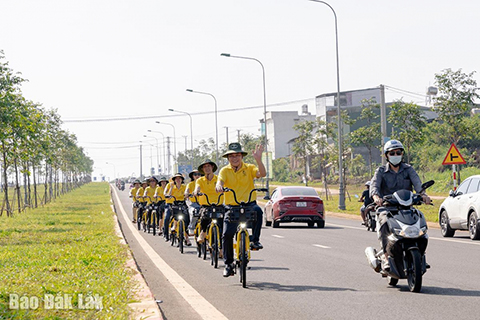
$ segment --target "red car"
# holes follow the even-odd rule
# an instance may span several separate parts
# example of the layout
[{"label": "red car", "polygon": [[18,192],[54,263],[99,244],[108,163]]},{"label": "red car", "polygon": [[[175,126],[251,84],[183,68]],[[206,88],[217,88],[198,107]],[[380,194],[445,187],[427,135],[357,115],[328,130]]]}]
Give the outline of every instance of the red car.
[{"label": "red car", "polygon": [[324,215],[324,209],[323,202],[314,188],[309,187],[297,186],[292,187],[279,187],[274,190],[270,199],[265,206],[264,218],[266,227],[273,225],[274,228],[279,227],[280,223],[289,222],[307,222],[309,227],[313,227],[316,223],[318,228],[323,228],[325,224]]}]

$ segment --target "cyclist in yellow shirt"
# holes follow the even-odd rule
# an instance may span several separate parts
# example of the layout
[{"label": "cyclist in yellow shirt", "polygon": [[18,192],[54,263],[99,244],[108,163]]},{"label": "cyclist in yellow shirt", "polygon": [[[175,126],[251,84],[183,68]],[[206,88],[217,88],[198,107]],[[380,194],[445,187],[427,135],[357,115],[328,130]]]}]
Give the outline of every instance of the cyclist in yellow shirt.
[{"label": "cyclist in yellow shirt", "polygon": [[163,233],[164,219],[165,202],[165,198],[164,194],[167,183],[168,185],[168,181],[165,177],[161,177],[158,183],[158,185],[155,191],[154,198],[156,199],[157,203],[157,210],[159,217],[160,224],[159,225],[159,233],[161,234]]},{"label": "cyclist in yellow shirt", "polygon": [[[266,176],[266,170],[261,158],[264,149],[262,145],[257,145],[252,154],[258,166],[244,163],[242,158],[249,153],[243,151],[240,143],[231,143],[223,157],[228,159],[229,164],[220,170],[216,187],[216,192],[223,192],[224,187],[233,189],[236,193],[237,201],[244,202],[255,210],[257,214],[256,221],[253,226],[251,249],[256,250],[264,248],[259,241],[263,216],[263,212],[256,202],[256,192],[251,193],[253,201],[248,202],[250,192],[254,187],[254,179]],[[224,196],[224,202],[227,207],[224,223],[223,234],[223,248],[225,267],[223,276],[228,277],[234,275],[234,265],[233,238],[237,228],[238,223],[233,223],[228,220],[229,215],[228,206],[238,206],[234,199],[233,193],[227,192]]]},{"label": "cyclist in yellow shirt", "polygon": [[[155,201],[154,197],[157,186],[157,179],[153,176],[148,179],[149,186],[146,187],[143,195],[147,205],[148,206],[155,202]],[[152,211],[147,214],[152,215]],[[151,219],[150,217],[150,221],[153,221],[153,216]],[[150,227],[156,228],[156,226],[152,226]]]},{"label": "cyclist in yellow shirt", "polygon": [[[165,215],[164,228],[164,235],[167,241],[169,241],[168,233],[167,229],[172,215],[172,208],[171,206],[175,200],[178,201],[185,201],[184,193],[185,194],[186,187],[184,183],[185,179],[181,173],[177,173],[172,177],[172,181],[166,186],[164,194],[166,197]],[[189,226],[187,225],[191,222],[189,220],[188,212],[186,212],[185,217],[185,225]],[[187,246],[191,246],[191,243],[188,237],[188,234],[186,234],[185,239]],[[170,198],[166,198],[170,196],[174,196]]]},{"label": "cyclist in yellow shirt", "polygon": [[[198,167],[198,171],[204,175],[196,180],[196,184],[194,194],[197,195],[199,203],[202,207],[200,210],[201,215],[200,220],[201,228],[201,232],[199,236],[197,241],[201,243],[205,240],[207,228],[210,223],[211,219],[205,213],[204,206],[208,206],[206,195],[207,195],[210,203],[213,204],[217,202],[219,194],[216,192],[215,188],[217,181],[218,177],[214,173],[218,168],[216,164],[211,160],[207,159]],[[218,224],[220,228],[220,235],[223,225],[223,219],[218,219]],[[201,196],[198,196],[199,192],[200,193],[206,194]]]},{"label": "cyclist in yellow shirt", "polygon": [[138,200],[136,196],[137,192],[140,187],[141,182],[137,179],[135,180],[134,181],[133,187],[130,191],[130,196],[128,197],[132,198],[132,214],[133,218],[132,222],[135,223],[136,223],[138,206]]},{"label": "cyclist in yellow shirt", "polygon": [[146,207],[146,200],[143,196],[146,188],[147,188],[148,184],[148,180],[146,179],[145,178],[142,182],[141,186],[137,191],[136,197],[138,201],[139,205],[139,207],[137,210],[137,219],[141,219],[141,218]]},{"label": "cyclist in yellow shirt", "polygon": [[190,197],[188,196],[193,195],[195,188],[196,181],[201,177],[201,173],[197,170],[194,170],[188,174],[191,180],[186,187],[185,196],[187,200],[189,215],[191,223],[188,227],[189,231],[193,234],[193,230],[197,221],[198,213],[200,209],[200,206],[197,201],[196,197]]}]

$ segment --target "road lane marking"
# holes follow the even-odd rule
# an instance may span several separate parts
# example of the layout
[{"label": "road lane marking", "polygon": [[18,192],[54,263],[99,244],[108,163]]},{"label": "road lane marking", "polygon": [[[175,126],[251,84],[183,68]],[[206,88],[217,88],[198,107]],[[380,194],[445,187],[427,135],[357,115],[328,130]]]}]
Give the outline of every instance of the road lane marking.
[{"label": "road lane marking", "polygon": [[[480,245],[480,242],[472,241],[457,240],[455,239],[440,238],[429,236],[429,239],[444,241],[449,242],[453,242],[463,244]],[[328,223],[328,226],[332,226],[346,228],[352,229],[365,230],[365,227],[358,227],[350,226],[335,224]]]},{"label": "road lane marking", "polygon": [[286,238],[284,236],[278,235],[272,235],[272,237],[281,238]]},{"label": "road lane marking", "polygon": [[117,203],[124,218],[127,223],[125,225],[129,228],[133,235],[147,255],[158,269],[167,279],[186,301],[199,315],[203,319],[229,319],[211,304],[197,291],[177,273],[174,269],[170,267],[146,241],[140,234],[133,224],[129,223],[130,219],[125,211],[117,193],[114,187],[111,187],[114,191]]},{"label": "road lane marking", "polygon": [[330,249],[331,247],[326,246],[317,244],[313,244],[313,246],[325,249]]}]

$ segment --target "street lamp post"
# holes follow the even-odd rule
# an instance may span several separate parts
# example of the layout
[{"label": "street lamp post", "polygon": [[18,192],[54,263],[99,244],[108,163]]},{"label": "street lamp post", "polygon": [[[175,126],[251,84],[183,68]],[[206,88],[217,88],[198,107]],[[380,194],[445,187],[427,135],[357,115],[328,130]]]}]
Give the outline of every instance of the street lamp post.
[{"label": "street lamp post", "polygon": [[218,166],[218,129],[217,110],[217,101],[214,95],[210,93],[205,92],[195,91],[191,89],[186,89],[187,92],[195,93],[200,94],[208,95],[212,97],[214,99],[215,103],[215,123],[216,141],[216,162]]},{"label": "street lamp post", "polygon": [[176,139],[175,126],[173,124],[162,122],[156,121],[157,124],[163,124],[171,126],[173,128],[174,138],[173,136],[174,142],[174,160],[175,162],[177,157],[176,146]]},{"label": "street lamp post", "polygon": [[143,137],[151,137],[155,139],[157,144],[156,146],[157,152],[157,171],[159,167],[159,152],[158,139],[156,137],[152,136],[143,135],[145,136]]},{"label": "street lamp post", "polygon": [[268,195],[269,197],[269,164],[268,149],[267,126],[267,121],[266,100],[266,96],[265,73],[265,69],[262,63],[258,59],[250,57],[240,56],[235,56],[228,53],[221,53],[221,56],[233,58],[237,58],[242,59],[251,60],[255,61],[259,63],[262,69],[263,81],[264,108],[264,137],[266,168],[267,173],[266,178],[267,197]]},{"label": "street lamp post", "polygon": [[158,133],[162,135],[163,141],[163,169],[166,170],[166,159],[165,142],[165,137],[163,133],[159,131],[149,130],[146,131],[153,133]]},{"label": "street lamp post", "polygon": [[337,97],[338,129],[338,135],[339,157],[339,203],[338,208],[341,210],[345,210],[345,196],[343,168],[343,162],[342,129],[341,113],[340,102],[340,91],[339,68],[338,38],[337,16],[335,11],[331,5],[324,1],[316,0],[307,0],[310,1],[320,3],[327,5],[332,11],[334,15],[335,27],[336,51],[336,61],[337,83]]},{"label": "street lamp post", "polygon": [[191,153],[192,151],[191,158],[191,162],[192,170],[194,169],[193,164],[193,122],[191,114],[187,112],[171,109],[167,109],[170,111],[185,114],[189,116],[190,120],[190,124],[191,142]]}]

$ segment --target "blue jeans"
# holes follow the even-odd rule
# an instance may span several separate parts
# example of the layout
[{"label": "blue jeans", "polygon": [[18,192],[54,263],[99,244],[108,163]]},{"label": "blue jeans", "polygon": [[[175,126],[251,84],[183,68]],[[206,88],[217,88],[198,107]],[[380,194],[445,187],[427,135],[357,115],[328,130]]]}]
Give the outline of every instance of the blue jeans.
[{"label": "blue jeans", "polygon": [[[228,211],[227,211],[223,226],[223,246],[224,260],[225,264],[230,264],[234,262],[233,238],[236,232],[238,226],[238,222],[230,222],[227,217],[228,217]],[[256,200],[246,205],[255,209],[256,215],[256,220],[253,224],[252,233],[252,242],[258,242],[260,237],[261,230],[263,218],[263,212],[261,208],[256,204]]]}]

